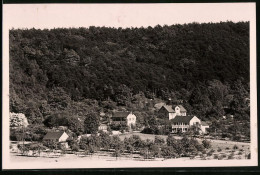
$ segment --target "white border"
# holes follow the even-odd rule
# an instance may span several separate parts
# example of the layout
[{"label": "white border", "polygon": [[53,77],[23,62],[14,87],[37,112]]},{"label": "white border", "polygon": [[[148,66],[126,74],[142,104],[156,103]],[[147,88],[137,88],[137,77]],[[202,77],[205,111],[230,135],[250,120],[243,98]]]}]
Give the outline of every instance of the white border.
[{"label": "white border", "polygon": [[[3,110],[2,116],[3,122],[2,128],[3,144],[2,151],[3,155],[2,160],[2,165],[3,169],[37,169],[60,168],[98,168],[149,167],[216,167],[239,166],[258,166],[258,159],[257,155],[258,151],[257,142],[257,99],[256,76],[256,8],[255,3],[224,3],[212,4],[214,3],[200,4],[195,4],[113,4],[112,6],[108,4],[93,4],[89,5],[83,4],[79,5],[73,4],[49,4],[9,5],[3,4],[3,90],[2,94],[3,100],[2,104]],[[155,20],[161,20],[157,17],[151,17],[152,13],[160,14],[160,9],[163,15],[171,13],[171,7],[176,10],[176,6],[180,13],[185,10],[186,19],[190,18],[190,22],[196,21],[203,22],[193,17],[200,14],[194,14],[201,8],[206,10],[208,7],[213,13],[207,12],[212,16],[212,22],[219,22],[213,20],[213,15],[216,19],[214,9],[220,8],[231,7],[230,10],[234,10],[233,12],[229,11],[220,11],[219,16],[220,21],[232,20],[233,21],[245,20],[250,21],[250,88],[251,134],[251,160],[191,160],[181,161],[177,159],[176,161],[151,161],[147,162],[133,161],[117,161],[113,162],[103,161],[95,161],[83,162],[82,164],[64,163],[59,162],[55,163],[43,163],[39,164],[32,162],[28,163],[20,162],[18,163],[10,162],[9,151],[9,75],[9,40],[8,33],[10,28],[29,28],[33,27],[38,28],[46,28],[61,27],[80,27],[75,21],[79,16],[69,18],[68,14],[73,16],[74,12],[78,15],[88,15],[89,19],[96,17],[101,21],[105,18],[107,25],[111,23],[112,27],[118,27],[121,25],[124,27],[130,27],[131,21],[133,22],[134,17],[130,15],[134,10],[138,22],[137,27],[140,27],[140,24],[144,24],[142,20],[138,20],[138,18],[146,17],[147,25],[153,26],[157,24],[164,25]],[[88,8],[96,13],[89,14],[76,13],[75,9],[81,12],[83,8]],[[46,16],[53,15],[53,19],[49,18],[47,21],[42,22],[45,18],[39,15],[41,9]],[[91,22],[83,26],[98,25],[98,21],[90,21]],[[241,17],[236,19],[238,12],[246,14],[245,18]],[[46,10],[54,8],[60,16],[55,16],[55,12]],[[102,14],[107,13],[108,18],[103,17],[99,18]],[[186,23],[189,21],[179,21],[176,18],[177,23]],[[145,8],[145,13],[143,14],[139,11]],[[243,7],[250,10],[241,11]],[[174,24],[170,19],[169,24]],[[72,10],[68,12],[68,6]],[[208,18],[204,22],[210,22]],[[72,19],[69,22],[66,18]],[[162,14],[162,20],[165,20]],[[115,11],[114,7],[118,7]],[[180,14],[180,19],[183,17]]]}]

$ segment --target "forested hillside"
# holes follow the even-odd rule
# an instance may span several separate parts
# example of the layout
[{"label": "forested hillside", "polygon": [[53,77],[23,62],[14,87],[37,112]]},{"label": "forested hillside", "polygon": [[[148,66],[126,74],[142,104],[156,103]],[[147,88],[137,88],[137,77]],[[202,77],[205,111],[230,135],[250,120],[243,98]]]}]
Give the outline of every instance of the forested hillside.
[{"label": "forested hillside", "polygon": [[193,24],[165,26],[159,26],[144,28],[114,28],[98,27],[42,30],[30,29],[16,29],[10,30],[10,111],[24,113],[31,123],[40,123],[49,116],[66,117],[73,120],[73,116],[83,117],[90,111],[100,111],[109,112],[114,109],[123,108],[137,112],[139,122],[144,123],[144,117],[154,113],[152,109],[156,101],[172,99],[171,102],[183,101],[183,105],[187,108],[188,112],[194,114],[207,121],[213,121],[227,114],[232,114],[239,121],[249,121],[249,22],[243,22],[235,23],[231,22]]}]

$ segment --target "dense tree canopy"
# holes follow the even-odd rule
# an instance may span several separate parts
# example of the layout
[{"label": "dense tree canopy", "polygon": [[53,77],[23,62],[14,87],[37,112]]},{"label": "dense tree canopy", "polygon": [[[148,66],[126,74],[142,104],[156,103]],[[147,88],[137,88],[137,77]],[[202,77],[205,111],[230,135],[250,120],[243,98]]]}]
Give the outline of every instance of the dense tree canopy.
[{"label": "dense tree canopy", "polygon": [[48,30],[26,29],[10,29],[10,112],[24,113],[30,123],[40,123],[44,121],[50,126],[54,120],[49,117],[62,113],[61,118],[65,116],[72,116],[81,121],[85,120],[86,113],[103,111],[108,112],[114,109],[122,109],[139,111],[138,121],[145,125],[149,124],[146,115],[150,115],[155,102],[150,99],[172,100],[171,102],[181,100],[187,110],[203,119],[209,120],[218,119],[227,113],[238,117],[239,120],[249,121],[249,22],[222,22],[218,23],[205,23],[201,24],[195,23],[181,25],[163,26],[158,25],[154,27],[142,28],[109,28],[105,27],[71,28],[67,29],[61,28]]}]

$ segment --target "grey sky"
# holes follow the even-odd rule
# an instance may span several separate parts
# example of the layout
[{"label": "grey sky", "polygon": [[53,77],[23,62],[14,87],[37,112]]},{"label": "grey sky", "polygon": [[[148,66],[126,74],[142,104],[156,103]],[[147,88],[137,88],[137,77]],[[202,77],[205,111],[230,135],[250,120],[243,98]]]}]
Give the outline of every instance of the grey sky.
[{"label": "grey sky", "polygon": [[154,26],[158,24],[163,25],[167,24],[167,25],[188,23],[195,22],[214,22],[227,21],[227,20],[236,22],[241,21],[249,21],[254,14],[255,3],[249,3],[189,3],[185,4],[180,4],[35,4],[31,4],[23,5],[19,4],[11,5],[4,5],[4,25],[7,25],[10,29],[11,27],[18,28],[41,28],[74,27],[104,26],[113,27],[141,27]]}]

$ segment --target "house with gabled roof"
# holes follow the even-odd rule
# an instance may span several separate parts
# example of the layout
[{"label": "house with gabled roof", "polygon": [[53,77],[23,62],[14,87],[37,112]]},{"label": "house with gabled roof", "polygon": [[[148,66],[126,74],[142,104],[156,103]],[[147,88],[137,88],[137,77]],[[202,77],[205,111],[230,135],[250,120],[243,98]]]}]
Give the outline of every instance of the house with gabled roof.
[{"label": "house with gabled roof", "polygon": [[186,116],[187,110],[181,105],[173,105],[175,106],[169,105],[163,105],[158,112],[158,113],[163,115],[167,118],[169,118],[169,120],[173,119],[177,116]]},{"label": "house with gabled roof", "polygon": [[206,128],[209,128],[209,126],[206,122],[202,121],[198,118],[198,117],[190,115],[188,116],[177,116],[173,119],[171,121],[172,127],[172,131],[173,133],[184,132],[188,131],[190,127],[195,126],[198,128],[201,133],[205,133],[207,132]]},{"label": "house with gabled roof", "polygon": [[111,123],[124,123],[128,126],[131,127],[131,125],[134,125],[135,127],[136,123],[136,116],[131,112],[125,112],[119,111],[121,112],[116,112],[112,115],[111,120],[112,120]]},{"label": "house with gabled roof", "polygon": [[49,141],[58,142],[64,142],[68,139],[69,135],[64,131],[51,131],[53,132],[49,132],[44,136],[43,141],[44,141],[51,142]]}]

